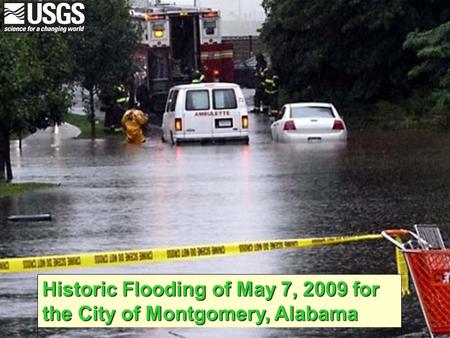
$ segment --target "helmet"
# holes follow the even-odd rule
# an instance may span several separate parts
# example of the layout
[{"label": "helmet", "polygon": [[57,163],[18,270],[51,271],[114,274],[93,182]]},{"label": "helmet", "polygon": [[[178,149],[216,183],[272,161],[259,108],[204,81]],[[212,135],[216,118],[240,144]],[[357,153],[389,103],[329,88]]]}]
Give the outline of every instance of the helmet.
[{"label": "helmet", "polygon": [[258,53],[255,57],[257,62],[261,62],[265,61],[265,59],[263,55],[264,54]]}]

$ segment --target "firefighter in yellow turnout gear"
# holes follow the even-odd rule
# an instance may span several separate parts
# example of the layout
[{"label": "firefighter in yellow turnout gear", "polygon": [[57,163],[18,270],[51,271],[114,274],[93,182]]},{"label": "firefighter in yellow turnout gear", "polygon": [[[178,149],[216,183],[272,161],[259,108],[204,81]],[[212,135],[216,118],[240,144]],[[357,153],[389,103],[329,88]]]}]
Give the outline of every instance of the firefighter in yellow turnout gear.
[{"label": "firefighter in yellow turnout gear", "polygon": [[126,138],[127,142],[132,143],[141,144],[146,142],[146,138],[143,134],[142,128],[148,121],[147,117],[141,110],[135,109],[131,109],[126,111],[122,118],[121,123],[123,128],[126,133]]}]

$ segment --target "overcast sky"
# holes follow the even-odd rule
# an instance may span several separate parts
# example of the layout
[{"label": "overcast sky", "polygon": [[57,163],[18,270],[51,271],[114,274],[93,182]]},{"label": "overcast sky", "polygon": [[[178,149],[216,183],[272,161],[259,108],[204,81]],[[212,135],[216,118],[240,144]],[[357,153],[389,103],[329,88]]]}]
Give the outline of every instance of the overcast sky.
[{"label": "overcast sky", "polygon": [[[261,5],[262,0],[197,0],[197,5],[203,7],[209,7],[220,10],[222,14],[222,27],[224,36],[233,36],[240,35],[244,36],[249,35],[257,35],[256,31],[260,28],[265,18],[264,10]],[[194,0],[177,0],[176,4],[186,4],[193,5]],[[173,1],[162,1],[165,2],[175,2]]]},{"label": "overcast sky", "polygon": [[[261,5],[262,0],[197,0],[197,4],[201,6],[219,8],[222,12],[224,20],[236,20],[240,19],[253,20],[264,20],[264,13],[263,9]],[[177,3],[180,4],[193,4],[195,0],[178,0]]]}]

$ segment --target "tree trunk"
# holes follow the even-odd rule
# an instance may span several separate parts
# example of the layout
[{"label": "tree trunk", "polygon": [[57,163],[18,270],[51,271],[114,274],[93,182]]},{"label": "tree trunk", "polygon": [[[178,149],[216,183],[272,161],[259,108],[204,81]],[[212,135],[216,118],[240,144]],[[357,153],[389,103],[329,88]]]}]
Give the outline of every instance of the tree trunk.
[{"label": "tree trunk", "polygon": [[6,133],[5,135],[4,150],[5,156],[6,174],[6,178],[7,182],[8,182],[12,181],[13,177],[11,165],[10,156],[10,142],[9,133]]},{"label": "tree trunk", "polygon": [[5,153],[6,145],[4,144],[5,142],[4,132],[0,129],[0,182],[4,182],[6,178],[5,173]]},{"label": "tree trunk", "polygon": [[89,98],[90,114],[89,119],[90,117],[91,127],[91,138],[94,139],[96,138],[96,134],[95,117],[94,95],[94,90],[92,87],[89,91]]}]

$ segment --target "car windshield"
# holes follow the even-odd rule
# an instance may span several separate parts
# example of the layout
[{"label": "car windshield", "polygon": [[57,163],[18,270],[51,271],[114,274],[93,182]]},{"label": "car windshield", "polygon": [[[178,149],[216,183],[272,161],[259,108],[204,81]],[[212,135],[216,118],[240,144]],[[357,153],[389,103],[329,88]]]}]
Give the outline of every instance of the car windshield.
[{"label": "car windshield", "polygon": [[331,108],[327,107],[292,107],[291,110],[291,118],[334,118],[334,115]]}]

